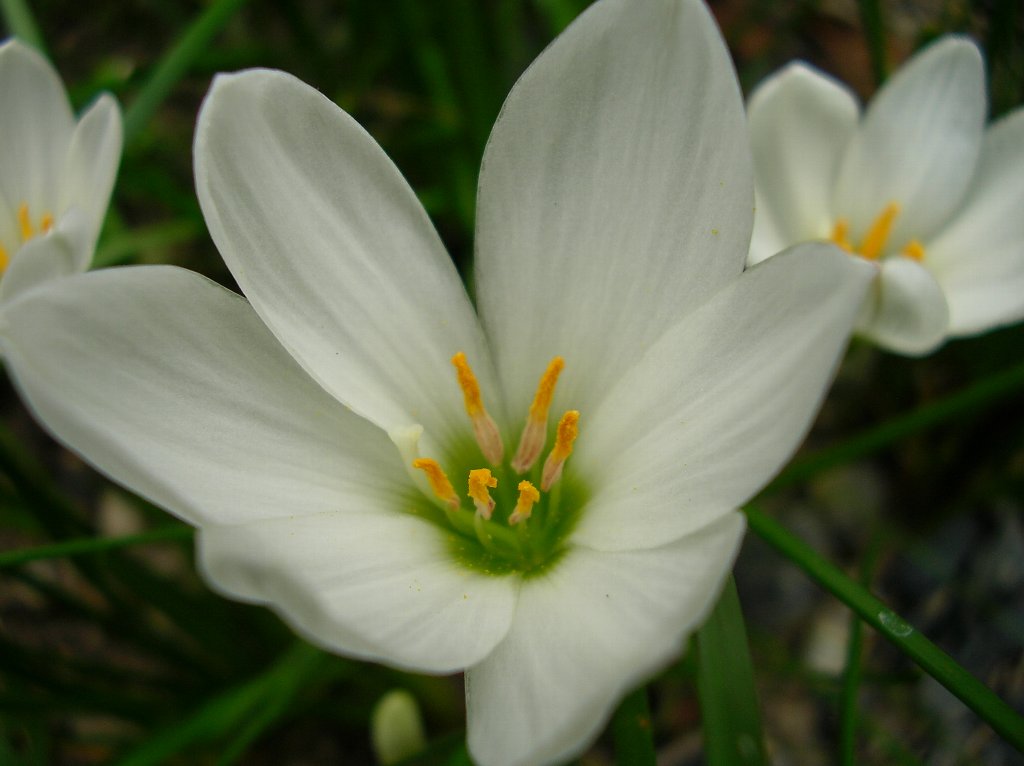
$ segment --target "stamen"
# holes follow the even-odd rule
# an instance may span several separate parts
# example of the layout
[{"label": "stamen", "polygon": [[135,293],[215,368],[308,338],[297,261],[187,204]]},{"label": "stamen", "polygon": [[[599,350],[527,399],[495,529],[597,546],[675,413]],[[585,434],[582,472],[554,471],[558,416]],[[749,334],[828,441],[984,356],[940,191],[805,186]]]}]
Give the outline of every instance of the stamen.
[{"label": "stamen", "polygon": [[477,515],[486,520],[490,520],[496,503],[490,496],[488,488],[496,488],[498,481],[488,468],[470,470],[469,474],[468,493],[476,507]]},{"label": "stamen", "polygon": [[563,467],[566,460],[572,453],[573,444],[578,435],[578,429],[579,411],[571,410],[565,413],[560,420],[557,428],[555,444],[545,462],[542,473],[541,490],[546,492],[561,476]]},{"label": "stamen", "polygon": [[912,240],[902,249],[902,254],[910,258],[919,262],[923,261],[926,254],[923,245],[917,240]]},{"label": "stamen", "polygon": [[860,254],[865,258],[871,260],[877,259],[881,253],[891,232],[894,221],[900,210],[900,204],[891,201],[884,209],[872,225],[860,248]]},{"label": "stamen", "polygon": [[519,523],[528,520],[532,512],[532,507],[540,498],[540,492],[528,481],[524,480],[518,484],[519,496],[516,507],[513,512],[509,517],[508,522],[510,526],[514,526]]},{"label": "stamen", "polygon": [[425,473],[431,488],[437,498],[453,509],[457,509],[460,504],[460,500],[447,476],[436,461],[428,458],[419,458],[412,462],[413,468],[421,470]]},{"label": "stamen", "polygon": [[456,369],[458,383],[463,392],[465,408],[472,422],[475,437],[485,458],[494,465],[501,464],[505,450],[496,424],[484,407],[478,382],[463,352],[457,352],[450,361]]},{"label": "stamen", "polygon": [[10,261],[9,255],[4,247],[0,244],[0,272],[5,271]]},{"label": "stamen", "polygon": [[34,231],[32,226],[27,203],[21,203],[18,208],[17,215],[21,236],[23,242],[31,239],[34,235]]},{"label": "stamen", "polygon": [[548,415],[556,384],[564,366],[564,359],[557,355],[551,361],[541,378],[523,430],[517,452],[511,463],[513,469],[520,474],[529,470],[535,462],[543,449],[547,429]]},{"label": "stamen", "polygon": [[848,252],[853,252],[854,248],[849,238],[849,224],[848,220],[844,218],[840,218],[835,222],[831,239],[839,247]]},{"label": "stamen", "polygon": [[40,228],[43,234],[49,233],[53,226],[54,220],[52,214],[46,212],[42,217],[40,223]]}]

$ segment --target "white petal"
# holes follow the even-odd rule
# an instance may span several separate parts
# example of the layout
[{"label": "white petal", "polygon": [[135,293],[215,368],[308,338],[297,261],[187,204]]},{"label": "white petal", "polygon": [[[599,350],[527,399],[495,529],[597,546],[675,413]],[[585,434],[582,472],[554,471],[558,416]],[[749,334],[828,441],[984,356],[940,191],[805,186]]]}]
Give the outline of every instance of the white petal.
[{"label": "white petal", "polygon": [[554,406],[587,409],[671,322],[697,306],[741,270],[749,243],[753,199],[750,160],[741,100],[728,54],[708,10],[695,0],[606,0],[592,6],[536,60],[514,87],[493,130],[482,165],[478,206],[477,302],[495,352],[513,416],[524,417],[539,376],[552,356],[563,355],[567,363]]},{"label": "white petal", "polygon": [[33,238],[19,248],[6,271],[0,278],[0,302],[10,301],[13,297],[50,280],[73,274],[84,268],[79,255],[89,223],[88,218],[77,209],[72,209],[60,218],[53,230],[46,235]]},{"label": "white petal", "polygon": [[966,191],[981,145],[986,108],[983,62],[977,47],[965,38],[945,37],[911,59],[879,92],[870,104],[861,127],[850,142],[840,168],[833,205],[837,213],[849,219],[855,242],[862,238],[874,220],[891,201],[902,206],[888,241],[897,248],[911,239],[924,240],[948,219]]},{"label": "white petal", "polygon": [[745,502],[779,470],[803,438],[818,409],[876,267],[829,244],[804,244],[755,266],[661,338],[625,377],[593,416],[581,415],[577,451],[569,461],[592,493],[573,539],[601,549],[618,550],[659,545],[679,537]]},{"label": "white petal", "polygon": [[1024,318],[1024,165],[1024,109],[1019,109],[991,126],[986,134],[978,167],[961,211],[952,222],[927,244],[926,264],[940,282],[949,304],[951,335],[970,335]]},{"label": "white petal", "polygon": [[905,355],[919,356],[929,353],[939,346],[945,338],[949,328],[949,312],[943,291],[933,275],[918,262],[907,257],[898,256],[885,259],[882,263],[879,278],[874,285],[858,327],[858,332],[885,349]]},{"label": "white petal", "polygon": [[203,278],[181,269],[155,266],[105,270],[53,281],[4,305],[0,344],[19,388],[41,422],[63,442],[111,477],[192,523],[231,523],[262,518],[319,513],[336,509],[341,498],[363,497],[376,507],[385,498],[404,498],[409,486],[393,446],[382,432],[344,409],[317,386],[282,349],[243,300]]},{"label": "white petal", "polygon": [[0,46],[0,182],[0,192],[13,215],[21,203],[27,203],[31,214],[36,220],[46,212],[54,213],[61,169],[74,126],[74,118],[60,78],[44,57],[32,48],[16,40],[11,40]]},{"label": "white petal", "polygon": [[524,581],[511,631],[490,657],[466,674],[468,742],[472,755],[483,766],[530,766],[560,762],[582,751],[603,727],[621,697],[680,653],[688,636],[706,617],[734,560],[744,527],[743,517],[735,511],[708,527],[662,548],[612,553],[573,548],[548,574]]},{"label": "white petal", "polygon": [[769,78],[752,93],[748,107],[748,118],[754,162],[758,204],[749,262],[755,263],[799,242],[830,237],[835,215],[831,208],[831,195],[843,150],[857,125],[859,109],[856,99],[845,86],[801,63],[795,63]]},{"label": "white petal", "polygon": [[252,71],[217,78],[199,116],[195,142],[197,191],[211,235],[240,286],[272,331],[314,378],[346,405],[384,428],[420,423],[437,439],[466,430],[459,391],[449,359],[459,349],[467,353],[486,393],[498,394],[478,323],[456,272],[417,198],[382,150],[356,122],[316,90],[281,72]]},{"label": "white petal", "polygon": [[199,537],[203,571],[213,586],[233,597],[269,604],[297,630],[318,645],[348,655],[432,673],[456,672],[483,659],[506,634],[513,618],[519,578],[489,576],[461,567],[453,559],[451,534],[424,520],[405,513],[364,513],[343,504],[337,513],[262,521],[239,526],[203,528]]},{"label": "white petal", "polygon": [[109,201],[121,155],[123,137],[121,114],[116,100],[104,93],[81,117],[70,140],[63,172],[61,194],[58,210],[63,211],[74,208],[83,212],[89,223],[78,255],[80,264],[79,270],[85,270],[90,262],[95,244]]}]

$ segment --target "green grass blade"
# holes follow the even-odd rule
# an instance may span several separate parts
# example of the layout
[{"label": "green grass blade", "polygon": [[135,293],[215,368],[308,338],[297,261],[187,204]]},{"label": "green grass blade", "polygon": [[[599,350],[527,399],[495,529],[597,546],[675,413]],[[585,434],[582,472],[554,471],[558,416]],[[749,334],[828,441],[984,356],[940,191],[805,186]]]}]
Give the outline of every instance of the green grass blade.
[{"label": "green grass blade", "polygon": [[157,65],[137,97],[125,113],[125,144],[131,144],[139,137],[159,106],[198,56],[206,51],[212,39],[248,0],[217,0],[190,25]]},{"label": "green grass blade", "polygon": [[876,84],[881,84],[887,76],[888,68],[885,27],[880,0],[858,0],[859,10],[874,77]]},{"label": "green grass blade", "polygon": [[906,414],[869,429],[838,444],[797,460],[777,477],[764,491],[769,492],[800,483],[825,470],[874,453],[908,436],[982,408],[997,400],[1020,391],[1024,386],[1024,363],[988,377],[955,394],[920,407]]},{"label": "green grass blade", "polygon": [[656,756],[652,735],[652,726],[646,687],[642,686],[623,699],[614,715],[612,726],[616,757],[616,762],[622,766],[655,766]]},{"label": "green grass blade", "polygon": [[963,702],[1015,748],[1024,753],[1024,719],[988,688],[862,586],[815,552],[812,548],[768,516],[752,506],[744,508],[751,529],[780,553],[800,568],[813,580],[845,604]]},{"label": "green grass blade", "polygon": [[711,766],[755,765],[767,763],[757,694],[743,615],[734,580],[731,575],[714,610],[696,636],[697,658],[697,681],[704,733],[705,763]]},{"label": "green grass blade", "polygon": [[41,33],[29,6],[24,0],[0,0],[0,13],[2,13],[5,25],[11,36],[16,37],[45,54],[46,50]]},{"label": "green grass blade", "polygon": [[281,705],[281,697],[291,698],[304,685],[317,677],[328,655],[300,641],[266,672],[211,699],[179,723],[155,735],[137,749],[118,761],[118,766],[155,766],[193,746],[218,740],[234,730],[241,730],[267,705]]},{"label": "green grass blade", "polygon": [[191,527],[180,525],[127,536],[100,538],[82,538],[29,548],[0,553],[0,569],[16,566],[35,560],[92,554],[117,548],[173,540],[184,540],[192,536],[193,532]]}]

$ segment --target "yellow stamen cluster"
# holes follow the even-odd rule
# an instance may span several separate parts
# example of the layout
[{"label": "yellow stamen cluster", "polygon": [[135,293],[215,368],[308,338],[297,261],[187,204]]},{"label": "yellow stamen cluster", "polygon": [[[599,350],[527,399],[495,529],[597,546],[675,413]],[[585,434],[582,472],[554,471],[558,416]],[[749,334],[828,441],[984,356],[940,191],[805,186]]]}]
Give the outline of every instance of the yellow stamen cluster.
[{"label": "yellow stamen cluster", "polygon": [[[30,213],[28,204],[24,202],[19,205],[17,212],[17,219],[21,241],[24,243],[38,235],[46,234],[53,228],[54,220],[52,214],[46,212],[40,217],[38,227],[34,226]],[[0,244],[0,272],[6,270],[11,257],[4,247]]]},{"label": "yellow stamen cluster", "polygon": [[[854,245],[850,238],[848,219],[839,218],[834,224],[831,241],[848,252],[857,254],[869,260],[876,260],[883,254],[895,221],[901,209],[897,202],[889,202],[872,224],[859,247]],[[910,240],[901,251],[901,254],[921,262],[925,256],[925,249],[918,240]]]},{"label": "yellow stamen cluster", "polygon": [[[560,479],[565,462],[571,454],[578,431],[579,412],[571,409],[562,416],[556,430],[555,443],[540,473],[540,490],[530,481],[524,479],[518,483],[518,497],[515,507],[507,517],[508,526],[521,525],[532,517],[534,506],[541,501],[541,491],[547,492]],[[517,452],[510,465],[515,472],[522,474],[532,469],[543,449],[547,434],[548,417],[558,379],[565,366],[563,357],[554,357],[540,379]],[[463,394],[466,411],[472,423],[476,440],[485,458],[496,466],[500,466],[504,449],[499,431],[484,405],[478,381],[464,353],[460,352],[452,357],[458,384]],[[490,491],[498,487],[499,479],[490,468],[476,468],[469,471],[467,493],[475,508],[476,530],[481,539],[491,541],[493,536],[479,525],[490,520],[497,505]],[[412,468],[423,472],[432,493],[445,507],[450,519],[460,525],[462,500],[438,462],[428,458],[418,458],[412,461]],[[497,469],[500,476],[504,470]]]}]

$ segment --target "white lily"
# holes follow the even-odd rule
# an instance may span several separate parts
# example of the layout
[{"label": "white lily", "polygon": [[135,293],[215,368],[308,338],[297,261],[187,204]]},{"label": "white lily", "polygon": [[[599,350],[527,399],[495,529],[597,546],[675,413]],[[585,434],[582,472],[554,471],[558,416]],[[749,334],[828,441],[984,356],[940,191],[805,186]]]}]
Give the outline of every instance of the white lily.
[{"label": "white lily", "polygon": [[696,0],[600,0],[547,49],[515,86],[493,131],[481,169],[476,274],[477,313],[415,194],[368,133],[324,96],[283,72],[253,71],[217,78],[201,111],[195,142],[197,190],[211,234],[249,302],[193,274],[166,266],[112,269],[54,283],[14,302],[12,332],[3,343],[23,392],[48,428],[104,472],[198,527],[201,566],[210,584],[229,596],[270,606],[309,640],[343,654],[430,673],[466,672],[469,748],[486,765],[553,763],[579,752],[598,734],[620,697],[673,659],[714,603],[745,528],[737,507],[765,483],[797,446],[818,404],[875,269],[824,245],[810,245],[743,272],[752,221],[753,181],[741,98],[726,49],[707,10]]},{"label": "white lily", "polygon": [[0,301],[50,278],[84,271],[88,268],[111,193],[121,153],[122,139],[121,117],[116,101],[107,94],[101,95],[76,121],[60,78],[51,65],[38,52],[14,39],[0,44],[0,275]]},{"label": "white lily", "polygon": [[791,245],[810,240],[831,240],[857,255],[880,262],[880,274],[860,322],[859,331],[882,347],[911,356],[929,353],[949,337],[969,336],[1024,318],[1024,133],[1024,110],[1018,109],[985,130],[986,92],[982,58],[976,46],[967,39],[946,36],[916,55],[882,87],[861,118],[856,98],[845,86],[801,63],[791,64],[759,86],[749,99],[748,113],[755,165],[757,212],[749,261],[754,264]]}]

